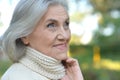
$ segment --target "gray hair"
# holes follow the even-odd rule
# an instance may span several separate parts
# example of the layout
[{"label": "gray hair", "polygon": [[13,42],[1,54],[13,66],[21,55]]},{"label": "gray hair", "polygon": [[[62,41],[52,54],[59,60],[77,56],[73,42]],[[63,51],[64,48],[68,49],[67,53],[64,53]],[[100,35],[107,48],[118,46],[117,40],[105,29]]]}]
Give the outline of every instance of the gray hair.
[{"label": "gray hair", "polygon": [[68,8],[67,1],[63,0],[20,0],[15,9],[12,17],[11,22],[8,28],[4,34],[2,38],[2,44],[4,53],[6,53],[10,59],[11,60],[14,62],[18,61],[21,57],[25,55],[26,47],[22,41],[21,38],[26,36],[30,34],[34,29],[37,24],[40,20],[41,18],[45,13],[50,5],[62,5],[66,10],[67,12],[68,10]]}]

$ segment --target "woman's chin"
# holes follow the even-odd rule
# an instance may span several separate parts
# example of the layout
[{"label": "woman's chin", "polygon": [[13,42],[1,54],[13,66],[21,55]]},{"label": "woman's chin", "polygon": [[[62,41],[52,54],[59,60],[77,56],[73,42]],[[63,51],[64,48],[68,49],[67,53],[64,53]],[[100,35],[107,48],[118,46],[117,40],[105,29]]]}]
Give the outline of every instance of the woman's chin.
[{"label": "woman's chin", "polygon": [[62,56],[64,55],[60,56],[59,55],[58,60],[62,61],[67,59],[69,57],[66,55]]}]

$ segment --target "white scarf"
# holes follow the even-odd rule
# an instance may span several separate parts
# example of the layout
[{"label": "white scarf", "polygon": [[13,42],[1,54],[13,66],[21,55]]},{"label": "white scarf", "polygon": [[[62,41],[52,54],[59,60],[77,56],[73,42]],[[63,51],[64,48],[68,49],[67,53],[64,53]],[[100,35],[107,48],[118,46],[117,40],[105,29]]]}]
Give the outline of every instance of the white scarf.
[{"label": "white scarf", "polygon": [[65,74],[65,69],[61,62],[51,57],[45,55],[37,51],[36,50],[29,47],[27,47],[25,58],[24,56],[19,62],[26,66],[27,67],[35,72],[37,72],[37,73],[46,77],[53,80],[57,80],[62,78]]}]

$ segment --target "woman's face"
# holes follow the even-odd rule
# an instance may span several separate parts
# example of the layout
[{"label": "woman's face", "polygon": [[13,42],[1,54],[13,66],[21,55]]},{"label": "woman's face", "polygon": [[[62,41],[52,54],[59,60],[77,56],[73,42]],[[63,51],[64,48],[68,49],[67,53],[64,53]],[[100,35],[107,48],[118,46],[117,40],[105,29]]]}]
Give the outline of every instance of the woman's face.
[{"label": "woman's face", "polygon": [[38,51],[39,51],[46,55],[54,58],[59,60],[63,60],[67,58],[67,53],[69,46],[68,44],[70,40],[71,35],[69,27],[69,17],[67,11],[64,9],[65,8],[59,5],[53,5],[55,6],[50,6],[47,11],[46,13],[39,22],[34,31],[24,39],[23,38],[24,44],[26,40],[29,44],[29,46],[37,50]]}]

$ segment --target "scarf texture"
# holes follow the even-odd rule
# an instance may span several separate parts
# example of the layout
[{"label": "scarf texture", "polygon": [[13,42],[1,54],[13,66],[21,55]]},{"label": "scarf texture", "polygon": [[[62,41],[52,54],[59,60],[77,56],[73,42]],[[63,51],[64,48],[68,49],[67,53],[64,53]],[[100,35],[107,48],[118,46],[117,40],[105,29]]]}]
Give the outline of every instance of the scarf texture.
[{"label": "scarf texture", "polygon": [[28,47],[27,46],[26,54],[22,59],[21,58],[19,62],[21,63],[33,71],[39,74],[48,78],[49,79],[54,80],[58,80],[62,78],[65,74],[65,69],[61,62],[62,61],[59,61],[51,57],[47,56],[32,48]]}]

